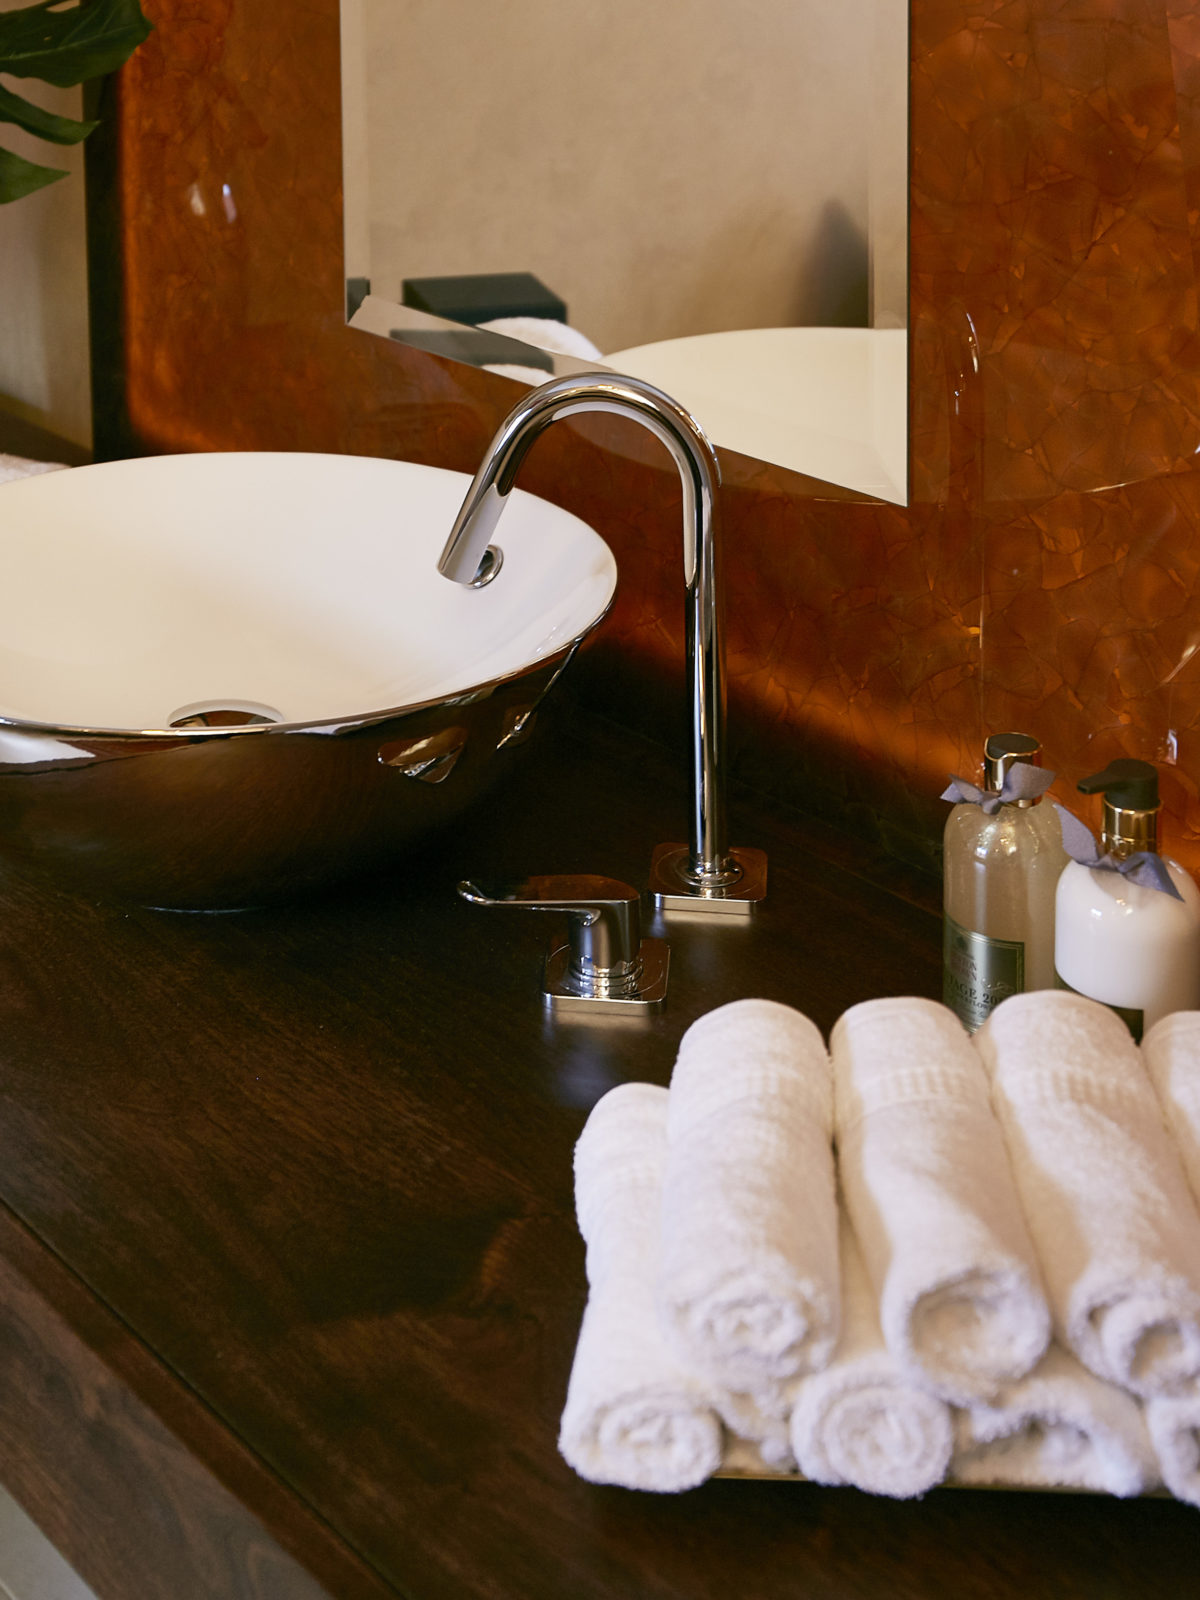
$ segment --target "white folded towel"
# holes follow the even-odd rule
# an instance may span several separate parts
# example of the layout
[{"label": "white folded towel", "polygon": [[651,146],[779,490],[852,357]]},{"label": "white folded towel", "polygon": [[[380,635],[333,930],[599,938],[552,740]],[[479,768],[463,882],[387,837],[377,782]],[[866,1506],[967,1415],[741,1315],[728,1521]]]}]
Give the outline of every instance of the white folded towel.
[{"label": "white folded towel", "polygon": [[1152,1026],[1142,1041],[1142,1054],[1168,1126],[1178,1151],[1194,1198],[1200,1203],[1200,1011],[1182,1011],[1167,1015]]},{"label": "white folded towel", "polygon": [[1167,1489],[1177,1498],[1200,1507],[1200,1389],[1183,1395],[1158,1397],[1146,1403],[1145,1416],[1163,1480]]},{"label": "white folded towel", "polygon": [[1141,1056],[1120,1017],[1097,1002],[1060,990],[1012,996],[995,1009],[973,1039],[992,1082],[993,1097],[1008,1143],[1016,1182],[1039,1257],[1059,1337],[1096,1375],[1120,1384],[1144,1398],[1181,1389],[1200,1377],[1200,1220]]},{"label": "white folded towel", "polygon": [[659,1211],[666,1136],[666,1091],[650,1085],[629,1083],[611,1091],[594,1107],[575,1150],[576,1213],[587,1247],[588,1298],[573,1363],[559,1436],[559,1451],[574,1470],[592,1482],[665,1492],[689,1489],[706,1480],[720,1466],[723,1444],[722,1426],[706,1383],[688,1373],[669,1349],[657,1322],[655,1303]]},{"label": "white folded towel", "polygon": [[1034,1372],[1005,1389],[993,1404],[978,1404],[956,1413],[956,1449],[950,1475],[962,1483],[1073,1488],[1130,1497],[1153,1487],[1160,1477],[1140,1405],[1127,1393],[1095,1376],[1059,1345],[1053,1345]]},{"label": "white folded towel", "polygon": [[558,319],[526,315],[494,318],[481,323],[479,327],[555,353],[565,354],[580,360],[601,361],[601,351],[581,331]]},{"label": "white folded towel", "polygon": [[[478,324],[480,328],[495,332],[554,353],[568,356],[589,363],[600,363],[601,357],[599,349],[577,329],[557,319],[525,315],[497,318]],[[554,374],[516,361],[485,364],[484,370],[518,381],[537,386],[549,380]]]},{"label": "white folded towel", "polygon": [[948,1008],[926,999],[896,998],[863,1002],[841,1016],[830,1039],[835,1083],[835,1123],[841,1188],[879,1303],[884,1339],[903,1369],[945,1399],[962,1404],[986,1398],[1034,1367],[1050,1338],[1050,1316],[998,1122],[990,1106],[986,1075],[959,1020]]},{"label": "white folded towel", "polygon": [[820,1034],[809,1020],[787,1006],[764,1000],[744,1000],[719,1008],[693,1023],[681,1043],[670,1086],[667,1163],[663,1195],[660,1305],[664,1322],[682,1356],[724,1387],[746,1393],[767,1410],[782,1381],[826,1363],[837,1338],[839,1307],[836,1200],[831,1139],[832,1099],[829,1061]]},{"label": "white folded towel", "polygon": [[942,1481],[950,1461],[954,1430],[949,1407],[906,1374],[884,1344],[872,1287],[851,1227],[842,1221],[842,1337],[832,1361],[824,1371],[802,1379],[795,1386],[791,1428],[793,1447],[801,1473],[821,1484],[849,1484],[870,1493],[905,1499],[920,1495]]}]

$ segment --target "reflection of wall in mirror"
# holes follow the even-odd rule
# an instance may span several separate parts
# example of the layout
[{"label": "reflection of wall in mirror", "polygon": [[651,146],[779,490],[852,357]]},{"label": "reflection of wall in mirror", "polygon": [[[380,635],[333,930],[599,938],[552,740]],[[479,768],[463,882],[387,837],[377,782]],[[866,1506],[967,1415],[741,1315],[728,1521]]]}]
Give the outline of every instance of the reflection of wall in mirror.
[{"label": "reflection of wall in mirror", "polygon": [[872,9],[871,104],[868,161],[868,229],[870,306],[869,325],[892,329],[908,326],[908,222],[909,166],[908,112],[909,10],[907,0],[877,0]]},{"label": "reflection of wall in mirror", "polygon": [[[879,92],[874,0],[743,0],[694,0],[686,6],[623,0],[588,8],[547,0],[484,7],[471,0],[361,0],[366,79],[365,139],[368,150],[368,275],[375,293],[398,301],[403,277],[531,270],[566,300],[571,321],[603,349],[738,327],[864,323],[868,314],[868,229],[887,208],[882,189],[869,183]],[[899,307],[879,305],[880,262],[873,262],[877,322],[903,320],[904,171],[892,207],[899,216]],[[898,58],[899,129],[885,143],[903,150],[906,61],[902,36]],[[348,182],[348,240],[365,232]]]}]

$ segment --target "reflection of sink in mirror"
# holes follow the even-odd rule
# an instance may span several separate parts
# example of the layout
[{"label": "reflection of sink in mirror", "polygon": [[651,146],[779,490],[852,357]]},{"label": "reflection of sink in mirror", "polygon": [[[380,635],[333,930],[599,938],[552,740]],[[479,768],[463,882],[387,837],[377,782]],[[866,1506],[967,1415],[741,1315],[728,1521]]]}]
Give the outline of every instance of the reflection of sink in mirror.
[{"label": "reflection of sink in mirror", "polygon": [[610,604],[616,565],[602,540],[577,518],[527,493],[514,491],[500,542],[504,560],[493,582],[472,590],[442,579],[436,561],[470,480],[468,475],[408,463],[344,456],[246,453],[151,457],[48,474],[4,486],[0,528],[7,602],[0,628],[0,853],[78,884],[165,906],[226,906],[254,903],[389,861],[499,778],[530,731],[539,699]]},{"label": "reflection of sink in mirror", "polygon": [[906,504],[906,453],[907,335],[904,329],[790,327],[722,332],[653,343],[605,355],[604,365],[649,380],[685,405],[720,446],[898,504]]},{"label": "reflection of sink in mirror", "polygon": [[[531,366],[545,378],[579,372],[580,361],[514,340],[502,351],[471,325],[521,313],[561,319],[606,352],[748,328],[903,328],[907,318],[909,8],[905,0],[761,0],[749,7],[699,0],[685,6],[614,0],[601,7],[523,0],[488,6],[476,0],[341,0],[342,132],[347,303],[353,326],[445,359],[483,365]],[[715,445],[792,466],[787,422],[740,443],[696,405]],[[538,287],[534,301],[502,309],[490,297],[499,280],[525,275]],[[470,280],[490,285],[486,302],[458,292]],[[633,368],[674,395],[680,384]],[[903,396],[895,427],[906,426]]]}]

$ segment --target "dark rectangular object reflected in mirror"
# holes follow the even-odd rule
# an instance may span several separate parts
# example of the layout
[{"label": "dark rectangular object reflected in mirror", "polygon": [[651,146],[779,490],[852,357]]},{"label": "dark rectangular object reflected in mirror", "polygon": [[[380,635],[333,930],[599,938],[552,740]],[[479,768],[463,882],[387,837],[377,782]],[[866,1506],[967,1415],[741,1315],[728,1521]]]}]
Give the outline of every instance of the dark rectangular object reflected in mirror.
[{"label": "dark rectangular object reflected in mirror", "polygon": [[504,317],[527,316],[567,321],[567,309],[564,301],[530,272],[408,278],[402,281],[402,304],[456,322],[476,324]]},{"label": "dark rectangular object reflected in mirror", "polygon": [[346,321],[351,321],[364,300],[370,293],[370,278],[358,276],[346,278]]}]

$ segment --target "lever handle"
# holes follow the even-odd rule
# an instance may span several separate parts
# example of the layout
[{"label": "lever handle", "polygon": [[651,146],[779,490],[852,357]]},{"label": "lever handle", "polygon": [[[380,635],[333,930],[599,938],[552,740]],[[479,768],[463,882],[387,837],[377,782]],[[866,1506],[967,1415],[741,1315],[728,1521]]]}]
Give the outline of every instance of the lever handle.
[{"label": "lever handle", "polygon": [[620,880],[594,875],[532,875],[516,882],[484,887],[469,880],[459,884],[457,893],[470,903],[487,906],[507,906],[568,914],[572,970],[597,978],[622,978],[634,971],[639,958],[640,926],[639,896],[633,888]]},{"label": "lever handle", "polygon": [[557,1009],[566,1010],[598,1004],[643,1010],[660,1008],[666,991],[667,953],[665,944],[640,938],[640,897],[635,889],[620,880],[594,875],[532,875],[521,880],[493,885],[466,880],[457,885],[460,898],[480,906],[556,912],[568,917],[568,947],[550,954],[543,996]]}]

